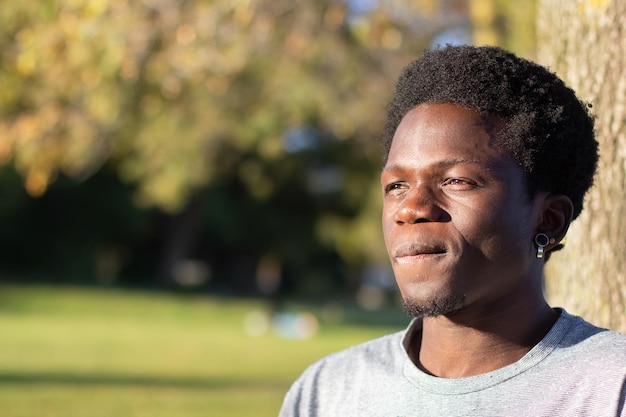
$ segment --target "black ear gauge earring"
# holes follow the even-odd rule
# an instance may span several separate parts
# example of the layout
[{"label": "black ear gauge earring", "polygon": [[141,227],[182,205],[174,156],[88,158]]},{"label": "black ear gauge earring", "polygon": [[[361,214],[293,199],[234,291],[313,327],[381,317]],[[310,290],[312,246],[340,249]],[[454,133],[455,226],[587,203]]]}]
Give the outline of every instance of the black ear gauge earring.
[{"label": "black ear gauge earring", "polygon": [[536,256],[538,259],[542,259],[544,255],[544,247],[546,247],[550,242],[550,238],[544,233],[539,233],[535,236],[534,240],[537,247],[537,252]]}]

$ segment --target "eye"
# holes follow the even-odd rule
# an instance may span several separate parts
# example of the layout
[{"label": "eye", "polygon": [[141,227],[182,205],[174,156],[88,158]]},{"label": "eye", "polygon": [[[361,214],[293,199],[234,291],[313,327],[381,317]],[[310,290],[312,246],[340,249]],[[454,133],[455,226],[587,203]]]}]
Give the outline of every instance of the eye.
[{"label": "eye", "polygon": [[385,194],[393,194],[398,193],[398,192],[407,187],[402,183],[398,182],[394,182],[389,184],[384,187],[384,190]]},{"label": "eye", "polygon": [[449,178],[444,181],[442,185],[445,188],[456,190],[469,190],[473,189],[477,187],[477,183],[471,179],[454,177],[455,178]]}]

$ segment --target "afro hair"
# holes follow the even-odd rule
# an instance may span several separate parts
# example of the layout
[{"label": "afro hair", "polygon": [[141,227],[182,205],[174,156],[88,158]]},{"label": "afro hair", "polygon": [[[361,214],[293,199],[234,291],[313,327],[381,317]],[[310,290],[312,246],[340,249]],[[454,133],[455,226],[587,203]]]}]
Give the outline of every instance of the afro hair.
[{"label": "afro hair", "polygon": [[594,133],[594,119],[588,110],[590,106],[578,99],[573,90],[568,87],[554,74],[545,68],[497,47],[478,47],[465,45],[448,47],[424,52],[423,56],[406,67],[398,81],[395,94],[388,106],[387,121],[382,140],[384,160],[388,157],[394,134],[403,117],[411,110],[421,104],[450,103],[468,108],[488,117],[497,117],[504,125],[496,132],[498,145],[517,161],[525,173],[530,198],[541,191],[569,196],[574,206],[574,219],[582,212],[584,195],[592,185],[598,158],[598,145]]}]

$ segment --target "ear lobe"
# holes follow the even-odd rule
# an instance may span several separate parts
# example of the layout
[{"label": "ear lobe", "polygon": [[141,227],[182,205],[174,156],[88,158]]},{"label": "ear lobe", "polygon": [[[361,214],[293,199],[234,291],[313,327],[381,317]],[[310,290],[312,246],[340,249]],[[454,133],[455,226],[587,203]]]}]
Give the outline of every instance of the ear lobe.
[{"label": "ear lobe", "polygon": [[559,194],[549,194],[544,197],[538,223],[536,227],[536,233],[544,233],[548,235],[550,239],[550,243],[545,250],[552,250],[564,238],[573,219],[573,205],[569,197]]}]

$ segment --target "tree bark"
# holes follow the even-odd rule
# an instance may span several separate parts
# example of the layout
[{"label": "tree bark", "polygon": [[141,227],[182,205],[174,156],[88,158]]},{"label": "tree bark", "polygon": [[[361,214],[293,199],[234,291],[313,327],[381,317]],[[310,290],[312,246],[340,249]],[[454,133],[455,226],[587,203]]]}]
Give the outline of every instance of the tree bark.
[{"label": "tree bark", "polygon": [[626,2],[622,0],[539,0],[537,20],[538,61],[555,72],[576,91],[579,98],[592,104],[596,120],[596,133],[600,146],[600,160],[594,186],[588,194],[582,214],[571,226],[564,249],[551,258],[546,267],[546,287],[548,298],[553,305],[560,305],[596,324],[626,332],[626,72]]}]

